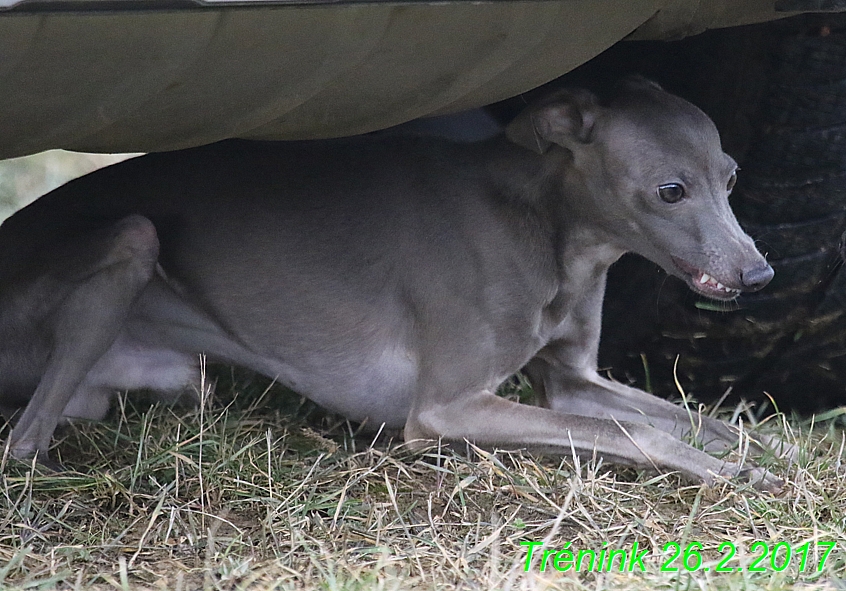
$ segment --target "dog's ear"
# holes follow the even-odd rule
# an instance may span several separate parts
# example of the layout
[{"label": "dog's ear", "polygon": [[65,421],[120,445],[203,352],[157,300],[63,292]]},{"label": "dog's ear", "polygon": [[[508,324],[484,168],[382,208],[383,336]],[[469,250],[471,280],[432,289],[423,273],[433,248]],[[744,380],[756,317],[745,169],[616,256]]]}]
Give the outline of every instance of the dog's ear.
[{"label": "dog's ear", "polygon": [[599,107],[597,97],[587,90],[577,89],[559,91],[526,108],[506,127],[506,136],[512,142],[540,154],[546,152],[552,144],[569,147],[579,143],[589,143]]}]

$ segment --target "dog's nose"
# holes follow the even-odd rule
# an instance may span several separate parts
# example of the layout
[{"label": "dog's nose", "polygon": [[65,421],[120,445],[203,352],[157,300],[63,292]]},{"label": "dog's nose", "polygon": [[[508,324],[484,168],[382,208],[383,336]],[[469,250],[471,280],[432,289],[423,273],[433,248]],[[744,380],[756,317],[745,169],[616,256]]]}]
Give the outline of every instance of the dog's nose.
[{"label": "dog's nose", "polygon": [[771,281],[774,276],[774,270],[768,263],[763,266],[741,272],[741,282],[746,289],[753,291],[757,291],[763,288]]}]

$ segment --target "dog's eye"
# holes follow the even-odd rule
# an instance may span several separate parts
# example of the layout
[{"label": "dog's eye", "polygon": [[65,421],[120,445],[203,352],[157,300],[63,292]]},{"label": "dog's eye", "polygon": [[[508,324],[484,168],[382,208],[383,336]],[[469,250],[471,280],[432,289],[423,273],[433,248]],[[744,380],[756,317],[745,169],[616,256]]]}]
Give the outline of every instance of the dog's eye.
[{"label": "dog's eye", "polygon": [[737,171],[733,171],[731,175],[727,184],[727,192],[731,192],[736,184],[737,180]]},{"label": "dog's eye", "polygon": [[660,198],[667,203],[676,203],[685,197],[685,191],[682,185],[675,183],[670,183],[658,187],[657,191]]}]

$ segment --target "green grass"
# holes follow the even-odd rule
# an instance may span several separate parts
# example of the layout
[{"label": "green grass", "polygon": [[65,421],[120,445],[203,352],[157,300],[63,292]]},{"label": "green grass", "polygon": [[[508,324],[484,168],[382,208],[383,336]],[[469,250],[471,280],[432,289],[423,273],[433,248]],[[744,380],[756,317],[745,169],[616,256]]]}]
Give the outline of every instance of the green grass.
[{"label": "green grass", "polygon": [[[227,370],[219,370],[217,390],[200,408],[173,408],[122,398],[109,421],[67,428],[51,453],[75,471],[54,475],[3,457],[0,490],[0,589],[528,589],[786,589],[836,589],[846,574],[846,489],[844,483],[842,415],[835,413],[813,427],[793,420],[786,429],[773,420],[766,425],[801,447],[800,461],[792,467],[771,459],[768,467],[787,481],[784,493],[776,498],[732,481],[708,489],[677,477],[515,451],[433,448],[422,454],[411,452],[390,436],[353,435],[351,425],[284,390],[246,373],[233,380]],[[548,547],[629,548],[635,542],[650,550],[644,573],[559,573],[550,565],[543,573],[536,558],[525,572],[526,548],[520,542],[544,540]],[[769,543],[838,540],[823,571],[797,572],[795,559],[785,571],[715,573],[721,542],[732,541],[744,555],[729,564],[749,567],[751,545],[758,540]],[[700,541],[707,571],[668,573],[660,571],[665,543]],[[529,397],[524,381],[511,386],[510,396]]]}]

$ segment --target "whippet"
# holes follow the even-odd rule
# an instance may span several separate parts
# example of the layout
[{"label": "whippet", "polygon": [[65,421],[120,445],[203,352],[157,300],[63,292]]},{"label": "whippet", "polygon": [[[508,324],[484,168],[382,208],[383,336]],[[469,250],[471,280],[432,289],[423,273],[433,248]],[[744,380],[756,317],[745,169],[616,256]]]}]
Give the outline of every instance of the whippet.
[{"label": "whippet", "polygon": [[[700,109],[641,78],[622,82],[618,94],[604,103],[585,90],[559,91],[530,106],[507,127],[506,136],[469,146],[422,138],[356,138],[314,142],[273,143],[233,141],[177,152],[152,154],[112,166],[66,184],[10,217],[0,228],[0,388],[3,405],[24,408],[9,440],[14,457],[46,456],[56,424],[63,418],[102,419],[116,390],[145,388],[174,393],[199,382],[198,354],[260,371],[347,418],[404,430],[405,440],[441,440],[600,456],[612,462],[676,471],[708,483],[742,473],[761,488],[776,488],[780,481],[764,469],[726,463],[682,441],[690,436],[709,451],[726,449],[738,441],[732,427],[597,375],[596,359],[607,268],[628,250],[647,257],[706,297],[724,300],[765,287],[774,272],[738,224],[728,204],[738,165],[722,151],[716,127]],[[539,406],[519,404],[494,395],[499,384],[523,368],[539,397]]]}]

